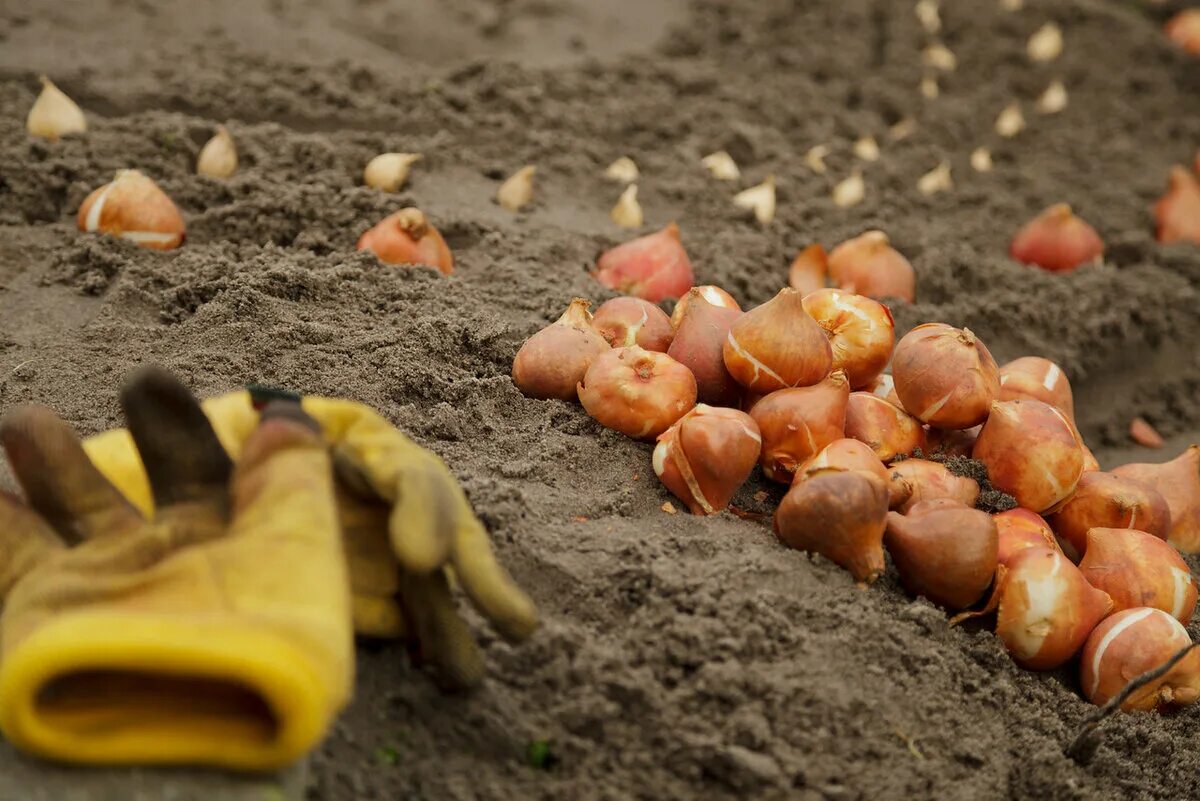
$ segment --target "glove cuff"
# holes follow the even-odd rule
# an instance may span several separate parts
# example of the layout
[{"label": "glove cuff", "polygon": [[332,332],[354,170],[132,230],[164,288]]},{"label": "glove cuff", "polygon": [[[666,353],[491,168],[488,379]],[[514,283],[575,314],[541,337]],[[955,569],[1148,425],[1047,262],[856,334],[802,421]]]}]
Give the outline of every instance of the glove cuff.
[{"label": "glove cuff", "polygon": [[14,746],[53,759],[96,764],[200,764],[247,770],[274,770],[294,761],[315,746],[346,699],[348,676],[340,676],[336,654],[320,662],[276,632],[226,619],[183,622],[180,617],[96,612],[71,614],[47,621],[5,653],[0,672],[0,728]]}]

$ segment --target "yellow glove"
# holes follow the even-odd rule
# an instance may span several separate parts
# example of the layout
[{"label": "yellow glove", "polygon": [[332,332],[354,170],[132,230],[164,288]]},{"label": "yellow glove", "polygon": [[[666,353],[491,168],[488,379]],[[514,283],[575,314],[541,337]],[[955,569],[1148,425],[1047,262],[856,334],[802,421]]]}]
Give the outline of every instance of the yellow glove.
[{"label": "yellow glove", "polygon": [[[352,401],[309,396],[302,400],[303,410],[319,423],[333,458],[339,510],[353,597],[353,620],[358,633],[378,637],[409,637],[418,644],[420,656],[438,668],[434,676],[449,689],[473,686],[483,678],[483,660],[466,624],[458,616],[450,588],[451,576],[504,637],[517,642],[529,636],[538,625],[534,606],[496,561],[486,532],[454,478],[440,458],[415,444],[368,406]],[[147,515],[153,507],[146,476],[128,432],[116,429],[88,440],[84,446],[99,470]],[[202,405],[229,456],[238,461],[259,419],[249,392],[238,391],[204,401]]]},{"label": "yellow glove", "polygon": [[99,473],[68,426],[45,407],[23,407],[5,416],[0,436],[29,505],[9,494],[0,495],[0,648],[0,729],[16,747],[53,759],[100,764],[190,763],[245,769],[275,769],[300,757],[317,743],[348,698],[354,671],[347,569],[342,554],[330,459],[313,422],[294,404],[273,404],[247,435],[235,468],[193,396],[169,374],[150,368],[139,373],[122,392],[122,404],[141,458],[148,468],[158,515],[150,522]]}]

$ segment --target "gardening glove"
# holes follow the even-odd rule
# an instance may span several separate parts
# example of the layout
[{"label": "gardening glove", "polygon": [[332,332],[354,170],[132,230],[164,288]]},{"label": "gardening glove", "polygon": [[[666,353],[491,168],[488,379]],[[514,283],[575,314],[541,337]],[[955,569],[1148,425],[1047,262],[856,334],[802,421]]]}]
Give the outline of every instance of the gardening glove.
[{"label": "gardening glove", "polygon": [[54,759],[97,764],[200,764],[252,770],[273,770],[297,759],[318,743],[350,693],[354,665],[348,577],[342,552],[330,458],[315,424],[294,404],[271,404],[247,436],[235,467],[194,397],[171,375],[154,368],[141,371],[125,386],[120,399],[158,514],[150,521],[96,469],[70,427],[44,406],[20,407],[0,423],[0,437],[28,504],[5,492],[0,499],[0,730],[18,748]]},{"label": "gardening glove", "polygon": [[[532,603],[495,559],[487,534],[456,481],[440,458],[412,442],[371,408],[354,401],[305,396],[302,407],[320,425],[334,465],[337,500],[353,597],[353,618],[356,631],[365,636],[410,639],[419,658],[434,665],[434,677],[445,689],[459,689],[480,683],[484,672],[482,656],[467,626],[458,615],[450,587],[456,583],[503,636],[515,642],[528,637],[537,626],[537,613]],[[128,432],[116,429],[86,441],[85,447],[100,471],[147,515],[153,507],[146,476]],[[228,454],[238,462],[258,420],[254,399],[246,390],[207,399],[202,405]]]}]

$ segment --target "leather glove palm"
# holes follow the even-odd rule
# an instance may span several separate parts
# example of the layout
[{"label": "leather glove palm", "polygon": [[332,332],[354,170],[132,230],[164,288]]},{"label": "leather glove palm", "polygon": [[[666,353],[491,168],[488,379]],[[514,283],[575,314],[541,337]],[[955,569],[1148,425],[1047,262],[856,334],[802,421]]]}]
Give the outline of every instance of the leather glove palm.
[{"label": "leather glove palm", "polygon": [[197,763],[248,769],[273,769],[296,759],[316,745],[349,695],[354,670],[347,571],[341,548],[330,458],[313,423],[294,405],[272,405],[245,437],[238,464],[233,465],[198,404],[181,384],[160,370],[146,370],[127,385],[121,399],[158,513],[149,521],[99,473],[68,426],[45,407],[24,407],[5,417],[0,436],[30,505],[6,493],[0,499],[0,597],[4,598],[0,671],[0,728],[15,746],[50,758],[93,763]]},{"label": "leather glove palm", "polygon": [[[466,624],[457,615],[450,584],[455,582],[504,637],[517,642],[528,637],[538,625],[534,606],[496,561],[486,532],[442,459],[412,442],[371,408],[357,402],[321,397],[304,397],[302,407],[319,424],[333,459],[338,507],[353,596],[353,620],[358,633],[378,637],[408,637],[417,643],[421,657],[435,665],[435,677],[449,689],[474,685],[483,678],[483,660]],[[152,501],[145,473],[128,431],[114,430],[85,441],[86,450],[101,472],[146,514],[152,513]],[[239,391],[206,400],[202,405],[227,453],[239,461],[259,418],[248,392]]]}]

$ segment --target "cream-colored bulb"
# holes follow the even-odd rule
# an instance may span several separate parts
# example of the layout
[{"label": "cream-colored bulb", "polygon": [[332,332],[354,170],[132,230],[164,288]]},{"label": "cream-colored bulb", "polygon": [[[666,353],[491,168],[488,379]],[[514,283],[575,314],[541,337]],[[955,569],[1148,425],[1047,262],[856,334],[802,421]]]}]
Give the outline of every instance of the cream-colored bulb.
[{"label": "cream-colored bulb", "polygon": [[1014,137],[1026,127],[1025,119],[1018,102],[1013,102],[1004,108],[997,118],[995,125],[996,132],[1003,137],[1008,138]]},{"label": "cream-colored bulb", "polygon": [[840,182],[834,187],[832,197],[836,206],[843,208],[852,207],[862,202],[865,197],[865,182],[861,170],[856,168],[852,171],[851,175]]},{"label": "cream-colored bulb", "polygon": [[238,165],[238,158],[234,141],[225,126],[219,125],[215,134],[203,147],[198,156],[196,169],[198,174],[220,179],[227,178],[234,174]]},{"label": "cream-colored bulb", "polygon": [[726,151],[721,150],[708,155],[702,158],[701,162],[704,167],[708,169],[711,175],[718,180],[727,181],[737,180],[740,176],[740,171],[734,159]]},{"label": "cream-colored bulb", "polygon": [[533,177],[536,171],[536,166],[527,165],[518,170],[503,183],[497,193],[496,199],[500,206],[510,211],[516,211],[531,202],[533,195]]},{"label": "cream-colored bulb", "polygon": [[1030,37],[1027,43],[1027,54],[1031,61],[1038,62],[1047,62],[1057,59],[1063,50],[1063,38],[1061,29],[1055,22],[1047,22]]},{"label": "cream-colored bulb", "polygon": [[629,184],[622,193],[611,211],[610,216],[614,223],[623,228],[637,229],[641,227],[644,221],[642,209],[637,199],[638,188],[636,184]]},{"label": "cream-colored bulb", "polygon": [[606,169],[604,173],[605,178],[611,181],[619,183],[630,184],[638,180],[639,176],[639,170],[635,162],[629,156],[621,156],[612,162]]},{"label": "cream-colored bulb", "polygon": [[917,17],[925,31],[931,35],[939,33],[941,29],[941,24],[939,6],[937,0],[918,0],[914,7],[915,12]]},{"label": "cream-colored bulb", "polygon": [[411,153],[390,152],[378,155],[371,159],[365,167],[363,176],[365,185],[387,192],[395,192],[405,185],[412,166],[423,158],[421,154]]},{"label": "cream-colored bulb", "polygon": [[880,157],[880,150],[878,144],[873,136],[863,136],[856,141],[854,145],[854,153],[856,157],[864,161],[872,162],[877,161]]},{"label": "cream-colored bulb", "polygon": [[921,177],[917,184],[918,191],[923,195],[928,196],[953,189],[953,184],[950,166],[948,162],[943,161],[936,167]]},{"label": "cream-colored bulb", "polygon": [[824,160],[829,152],[829,148],[825,145],[815,145],[806,152],[804,159],[807,166],[815,172],[821,174],[825,173],[827,168]]},{"label": "cream-colored bulb", "polygon": [[889,128],[889,138],[893,141],[900,141],[909,137],[915,133],[918,127],[916,120],[911,116],[900,119]]},{"label": "cream-colored bulb", "polygon": [[757,221],[762,225],[767,225],[774,219],[776,208],[775,178],[769,174],[762,183],[753,187],[743,190],[733,197],[733,204],[739,208],[752,211]]},{"label": "cream-colored bulb", "polygon": [[990,172],[993,168],[993,163],[991,154],[988,148],[980,146],[973,151],[970,156],[970,163],[972,168],[976,171],[982,173]]},{"label": "cream-colored bulb", "polygon": [[929,100],[934,100],[938,98],[940,94],[940,89],[936,76],[931,75],[927,75],[922,78],[920,85],[920,89],[922,96]]},{"label": "cream-colored bulb", "polygon": [[923,62],[929,67],[945,72],[953,72],[957,66],[956,56],[943,44],[938,41],[926,47],[922,53]]},{"label": "cream-colored bulb", "polygon": [[65,135],[85,132],[87,128],[86,118],[81,108],[45,76],[41,76],[42,91],[30,109],[26,122],[27,130],[30,134],[55,141]]},{"label": "cream-colored bulb", "polygon": [[1068,103],[1068,93],[1062,81],[1056,79],[1049,84],[1037,101],[1036,106],[1038,111],[1043,114],[1055,114],[1065,109]]}]

